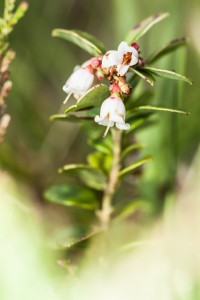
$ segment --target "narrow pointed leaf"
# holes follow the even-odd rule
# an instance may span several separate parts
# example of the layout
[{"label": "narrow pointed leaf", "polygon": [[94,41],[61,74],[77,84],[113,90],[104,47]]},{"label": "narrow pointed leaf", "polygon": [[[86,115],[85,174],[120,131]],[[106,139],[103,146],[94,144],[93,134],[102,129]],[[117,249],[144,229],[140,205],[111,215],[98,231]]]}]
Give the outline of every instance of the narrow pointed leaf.
[{"label": "narrow pointed leaf", "polygon": [[80,207],[86,209],[94,209],[98,207],[98,201],[96,200],[94,192],[86,188],[82,187],[78,185],[70,184],[60,184],[50,187],[44,194],[45,199],[51,202],[66,206],[75,206]]},{"label": "narrow pointed leaf", "polygon": [[119,172],[119,177],[121,177],[127,175],[131,173],[137,168],[145,164],[151,160],[152,160],[152,157],[148,156],[146,157],[145,157],[135,162]]},{"label": "narrow pointed leaf", "polygon": [[67,113],[81,110],[85,108],[90,107],[100,106],[103,101],[110,96],[110,94],[108,86],[103,84],[100,84],[96,86],[91,88],[85,95],[78,99],[77,103],[75,105],[68,107],[65,111],[65,113]]},{"label": "narrow pointed leaf", "polygon": [[159,111],[170,112],[183,114],[187,115],[191,114],[189,112],[182,110],[170,108],[157,106],[147,105],[143,106],[141,106],[134,108],[137,110],[154,110]]},{"label": "narrow pointed leaf", "polygon": [[99,170],[88,165],[78,164],[70,164],[72,165],[67,165],[60,169],[59,168],[59,173],[65,173],[70,175],[78,179],[84,183],[87,186],[97,190],[102,190],[105,188],[106,180],[106,176],[100,171]]},{"label": "narrow pointed leaf", "polygon": [[143,70],[145,70],[149,71],[154,75],[165,78],[177,80],[184,81],[190,84],[191,86],[192,84],[192,80],[188,78],[187,77],[177,73],[173,71],[161,69],[156,68],[152,67],[144,67]]},{"label": "narrow pointed leaf", "polygon": [[178,38],[171,41],[165,45],[158,49],[149,56],[151,57],[148,58],[146,63],[149,64],[150,64],[158,60],[164,56],[178,49],[186,44],[186,38],[182,37],[183,38]]},{"label": "narrow pointed leaf", "polygon": [[71,122],[88,121],[90,121],[94,119],[93,117],[87,116],[79,116],[75,114],[71,115],[73,114],[68,115],[66,114],[56,114],[51,116],[50,115],[50,120],[52,121],[57,120]]},{"label": "narrow pointed leaf", "polygon": [[158,13],[154,15],[153,15],[142,21],[132,28],[133,29],[129,31],[125,38],[125,41],[129,44],[130,44],[137,41],[149,30],[156,24],[164,19],[170,15],[167,13]]},{"label": "narrow pointed leaf", "polygon": [[136,143],[138,144],[134,144],[129,146],[122,151],[122,155],[121,156],[123,160],[129,153],[130,153],[135,150],[144,148],[144,145],[140,143]]},{"label": "narrow pointed leaf", "polygon": [[125,219],[132,215],[137,211],[139,210],[142,211],[146,211],[150,208],[149,207],[148,203],[141,199],[134,199],[125,204],[117,213],[117,216],[113,218],[118,221],[118,220],[120,221]]},{"label": "narrow pointed leaf", "polygon": [[78,30],[71,30],[59,29],[55,29],[54,31],[53,29],[52,36],[54,37],[58,37],[66,40],[75,44],[81,48],[86,51],[90,54],[94,56],[97,56],[103,53],[105,53],[105,48],[103,44],[93,36],[85,32]]},{"label": "narrow pointed leaf", "polygon": [[130,68],[130,70],[139,76],[144,80],[150,84],[152,86],[154,85],[155,81],[155,79],[153,75],[149,72],[143,68],[144,69],[140,69]]}]

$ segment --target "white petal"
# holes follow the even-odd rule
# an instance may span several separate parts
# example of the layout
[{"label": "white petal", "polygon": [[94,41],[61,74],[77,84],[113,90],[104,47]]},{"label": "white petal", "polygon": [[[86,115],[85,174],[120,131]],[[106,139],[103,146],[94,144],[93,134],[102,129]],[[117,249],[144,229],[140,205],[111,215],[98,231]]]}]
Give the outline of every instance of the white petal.
[{"label": "white petal", "polygon": [[102,68],[108,68],[110,67],[118,64],[118,52],[114,50],[110,50],[112,51],[108,51],[103,57],[102,64]]},{"label": "white petal", "polygon": [[63,91],[68,94],[69,92],[70,94],[70,90],[67,84],[66,83],[63,87]]},{"label": "white petal", "polygon": [[130,51],[128,50],[129,48],[128,44],[126,42],[122,41],[119,45],[118,47],[118,51],[121,52],[125,53]]},{"label": "white petal", "polygon": [[136,56],[132,55],[132,57],[131,61],[129,65],[131,66],[137,64],[138,62],[138,56]]},{"label": "white petal", "polygon": [[119,129],[124,130],[126,130],[130,129],[130,124],[126,123],[116,123],[116,127]]},{"label": "white petal", "polygon": [[117,70],[120,76],[121,76],[125,75],[129,68],[129,65],[118,65],[117,68]]}]

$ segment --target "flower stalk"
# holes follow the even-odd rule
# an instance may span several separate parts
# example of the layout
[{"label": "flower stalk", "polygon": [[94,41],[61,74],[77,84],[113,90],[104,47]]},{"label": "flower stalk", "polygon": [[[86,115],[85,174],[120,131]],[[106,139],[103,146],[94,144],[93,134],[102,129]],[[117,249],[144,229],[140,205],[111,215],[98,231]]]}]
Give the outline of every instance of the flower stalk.
[{"label": "flower stalk", "polygon": [[113,129],[112,131],[113,143],[113,158],[112,165],[108,179],[108,181],[105,188],[103,197],[101,210],[97,211],[97,215],[99,219],[101,228],[105,231],[107,229],[111,220],[111,216],[113,211],[112,202],[118,183],[118,174],[120,170],[121,166],[120,164],[121,156],[121,147],[122,131],[121,131],[117,129]]}]

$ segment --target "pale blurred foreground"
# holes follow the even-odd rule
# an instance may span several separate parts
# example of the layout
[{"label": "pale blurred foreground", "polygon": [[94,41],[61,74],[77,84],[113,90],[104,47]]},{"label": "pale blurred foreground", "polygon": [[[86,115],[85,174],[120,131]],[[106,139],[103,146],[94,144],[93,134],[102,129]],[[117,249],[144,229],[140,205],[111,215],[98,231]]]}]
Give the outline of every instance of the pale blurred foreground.
[{"label": "pale blurred foreground", "polygon": [[[66,274],[64,278],[56,274],[55,270],[48,268],[49,261],[57,262],[50,250],[44,249],[45,239],[40,232],[42,228],[37,219],[33,215],[32,210],[28,204],[25,193],[19,191],[15,183],[5,174],[0,174],[0,237],[1,241],[0,254],[0,300],[30,300],[73,299],[77,300],[82,299],[88,300],[97,299],[111,300],[132,299],[152,300],[185,299],[200,299],[200,191],[199,187],[200,177],[200,156],[197,155],[191,167],[179,181],[181,185],[175,196],[170,196],[167,202],[163,218],[149,230],[142,228],[142,234],[136,236],[135,225],[120,224],[120,230],[113,230],[105,236],[95,239],[87,251],[87,257],[83,258],[78,274],[70,276]],[[124,247],[118,248],[122,235],[129,235],[130,244]],[[176,206],[173,205],[176,200]]]}]

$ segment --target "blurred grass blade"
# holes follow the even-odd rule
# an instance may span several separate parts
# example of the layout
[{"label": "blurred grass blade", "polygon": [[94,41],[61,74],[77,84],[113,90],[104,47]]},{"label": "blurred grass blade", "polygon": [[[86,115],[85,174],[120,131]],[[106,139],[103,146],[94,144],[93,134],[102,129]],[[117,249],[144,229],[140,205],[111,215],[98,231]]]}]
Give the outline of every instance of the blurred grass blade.
[{"label": "blurred grass blade", "polygon": [[153,26],[170,15],[167,13],[158,13],[154,15],[153,15],[142,21],[133,27],[133,29],[129,31],[124,40],[129,44],[130,44],[139,40],[147,31],[151,29],[152,25]]},{"label": "blurred grass blade", "polygon": [[137,70],[139,69],[130,68],[130,70],[136,74],[151,85],[152,86],[154,85],[155,81],[155,79],[151,73],[147,71],[143,68],[144,69],[141,69]]},{"label": "blurred grass blade", "polygon": [[65,112],[66,113],[77,111],[78,111],[84,108],[97,106],[101,105],[101,104],[104,100],[110,96],[110,94],[108,86],[103,84],[100,84],[96,86],[91,88],[85,95],[78,99],[76,105],[71,106],[66,109]]},{"label": "blurred grass blade", "polygon": [[191,114],[189,112],[182,110],[170,108],[157,106],[147,105],[143,105],[145,106],[141,106],[134,108],[137,110],[151,110],[162,111],[167,112],[178,113],[187,115]]},{"label": "blurred grass blade", "polygon": [[106,52],[104,45],[98,40],[93,36],[85,32],[78,30],[71,30],[59,29],[55,29],[54,31],[53,29],[52,36],[54,37],[58,37],[66,40],[75,44],[81,48],[86,51],[93,56],[97,56],[101,54]]},{"label": "blurred grass blade", "polygon": [[139,210],[143,211],[147,211],[149,208],[149,207],[148,203],[141,199],[133,199],[135,200],[131,200],[127,203],[121,208],[116,212],[116,217],[114,217],[114,220],[120,221],[125,219],[129,217]]},{"label": "blurred grass blade", "polygon": [[129,154],[133,151],[135,150],[144,148],[144,145],[140,143],[136,143],[138,144],[134,144],[129,146],[123,150],[121,156],[123,160],[128,154]]},{"label": "blurred grass blade", "polygon": [[183,38],[178,38],[171,41],[165,45],[158,49],[150,55],[150,56],[145,63],[150,64],[158,60],[164,56],[178,49],[186,44],[186,38],[182,37]]},{"label": "blurred grass blade", "polygon": [[124,169],[119,172],[119,177],[122,177],[131,173],[137,168],[145,164],[151,160],[152,160],[152,157],[148,156],[145,157],[133,163]]},{"label": "blurred grass blade", "polygon": [[98,190],[102,190],[105,188],[106,180],[106,176],[100,171],[99,170],[88,165],[80,164],[72,164],[68,165],[65,165],[63,168],[59,169],[59,173],[65,173],[70,175],[73,176],[81,181],[87,186],[94,189]]},{"label": "blurred grass blade", "polygon": [[187,77],[177,73],[173,71],[162,69],[160,69],[152,67],[145,67],[142,69],[149,71],[154,75],[165,78],[177,80],[183,81],[189,83],[191,86],[192,84],[192,80]]},{"label": "blurred grass blade", "polygon": [[50,187],[44,194],[45,199],[51,202],[67,206],[75,206],[80,207],[86,209],[94,209],[98,207],[98,201],[96,200],[94,192],[86,188],[79,186],[81,185],[67,184],[60,184]]}]

